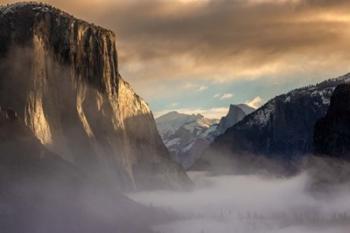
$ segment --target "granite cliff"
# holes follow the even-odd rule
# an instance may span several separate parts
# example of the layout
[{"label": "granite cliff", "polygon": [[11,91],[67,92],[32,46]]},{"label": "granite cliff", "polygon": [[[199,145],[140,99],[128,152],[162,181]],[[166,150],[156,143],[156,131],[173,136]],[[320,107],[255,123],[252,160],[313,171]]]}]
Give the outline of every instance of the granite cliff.
[{"label": "granite cliff", "polygon": [[118,70],[118,61],[114,33],[105,29],[78,19],[49,5],[34,3],[18,3],[0,7],[0,106],[13,110],[46,149],[58,155],[78,168],[92,175],[99,175],[122,187],[129,188],[160,187],[178,187],[189,182],[187,177],[180,167],[172,161],[157,131],[153,116],[148,106],[121,77]]}]

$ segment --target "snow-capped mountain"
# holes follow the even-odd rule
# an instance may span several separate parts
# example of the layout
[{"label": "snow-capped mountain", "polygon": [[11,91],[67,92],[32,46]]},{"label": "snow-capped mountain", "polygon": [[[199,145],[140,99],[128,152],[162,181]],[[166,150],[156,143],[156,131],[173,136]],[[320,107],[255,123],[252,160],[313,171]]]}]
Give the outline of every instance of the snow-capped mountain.
[{"label": "snow-capped mountain", "polygon": [[199,114],[195,114],[189,115],[176,112],[170,112],[156,119],[157,127],[163,140],[163,141],[173,156],[173,158],[185,168],[189,168],[202,153],[214,140],[218,136],[225,132],[229,128],[244,118],[248,112],[250,113],[255,110],[246,105],[242,104],[243,105],[231,105],[228,114],[220,120],[214,119],[209,119]]},{"label": "snow-capped mountain", "polygon": [[208,119],[203,116],[199,114],[192,114],[192,115],[180,113],[173,111],[161,116],[160,117],[156,119],[158,131],[159,131],[162,137],[168,137],[175,133],[179,128],[185,125],[188,125],[187,128],[193,127],[208,128],[212,125],[218,122],[217,120],[213,119]]},{"label": "snow-capped mountain", "polygon": [[212,142],[211,133],[215,131],[217,126],[218,120],[216,119],[209,119],[199,114],[192,114],[192,115],[175,112],[170,112],[156,119],[157,127],[160,134],[165,144],[173,156],[174,159],[184,167],[187,168],[191,165],[195,159],[193,155],[205,148]]},{"label": "snow-capped mountain", "polygon": [[250,155],[258,155],[269,158],[285,161],[292,161],[311,153],[313,148],[313,130],[317,120],[325,116],[330,104],[330,99],[333,92],[337,86],[350,81],[350,73],[343,76],[325,81],[318,84],[296,89],[286,94],[283,94],[272,99],[259,109],[247,116],[241,121],[229,129],[215,140],[202,158],[207,163],[215,163],[216,155],[223,154],[225,158],[234,158],[235,162],[239,161]]}]

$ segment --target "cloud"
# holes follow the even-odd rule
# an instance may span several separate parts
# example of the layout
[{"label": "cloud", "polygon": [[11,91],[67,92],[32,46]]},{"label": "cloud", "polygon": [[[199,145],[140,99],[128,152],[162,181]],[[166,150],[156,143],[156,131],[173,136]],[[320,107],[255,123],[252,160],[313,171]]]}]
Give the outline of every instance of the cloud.
[{"label": "cloud", "polygon": [[275,75],[297,71],[301,69],[305,72],[310,72],[315,69],[333,70],[346,69],[350,61],[350,56],[347,52],[350,48],[349,42],[350,34],[344,29],[350,26],[350,2],[343,0],[334,1],[326,0],[319,1],[311,0],[189,0],[149,0],[145,1],[103,0],[95,0],[88,4],[82,0],[46,0],[85,19],[98,23],[115,31],[117,35],[120,64],[127,77],[136,81],[144,79],[184,79],[190,77],[201,79],[240,79],[250,77],[254,78],[264,75]]},{"label": "cloud", "polygon": [[260,107],[263,103],[263,101],[261,97],[258,96],[253,99],[246,102],[245,104],[249,105],[251,107],[256,109]]},{"label": "cloud", "polygon": [[207,90],[209,88],[206,86],[200,86],[198,89],[198,91],[201,91],[199,92]]},{"label": "cloud", "polygon": [[221,100],[231,99],[233,96],[234,95],[230,93],[226,93],[224,94],[220,97],[220,101]]},{"label": "cloud", "polygon": [[180,104],[178,102],[174,102],[169,105],[171,107],[176,107]]},{"label": "cloud", "polygon": [[185,89],[190,89],[195,90],[199,92],[200,92],[204,91],[208,89],[208,86],[195,84],[193,83],[187,83],[182,87]]},{"label": "cloud", "polygon": [[187,83],[182,87],[185,89],[191,89],[198,88],[198,85],[196,85],[192,83]]},{"label": "cloud", "polygon": [[[131,72],[132,76],[149,79],[166,77],[170,79],[180,79],[187,78],[228,80],[260,77],[264,75],[277,75],[295,72],[302,69],[306,72],[310,72],[318,67],[325,70],[346,69],[350,58],[345,48],[350,49],[348,44],[349,34],[344,31],[344,26],[350,26],[348,16],[341,8],[347,9],[350,5],[338,0],[339,7],[329,1],[249,1],[226,0],[204,1],[190,1],[186,5],[180,4],[176,1],[157,1],[153,0],[140,4],[122,4],[125,12],[133,12],[130,20],[121,19],[125,24],[118,25],[122,48],[121,54],[122,60],[130,64],[136,64],[140,62],[146,65],[136,72]],[[152,9],[156,13],[144,13],[145,9]],[[158,75],[152,75],[149,71],[158,71]]]},{"label": "cloud", "polygon": [[223,100],[231,99],[234,95],[230,93],[220,94],[222,93],[218,93],[214,95],[213,98]]},{"label": "cloud", "polygon": [[227,114],[228,110],[228,108],[224,107],[221,107],[217,108],[176,108],[168,109],[160,111],[154,113],[154,116],[157,118],[169,112],[175,111],[180,113],[189,114],[200,114],[210,119],[219,119]]}]

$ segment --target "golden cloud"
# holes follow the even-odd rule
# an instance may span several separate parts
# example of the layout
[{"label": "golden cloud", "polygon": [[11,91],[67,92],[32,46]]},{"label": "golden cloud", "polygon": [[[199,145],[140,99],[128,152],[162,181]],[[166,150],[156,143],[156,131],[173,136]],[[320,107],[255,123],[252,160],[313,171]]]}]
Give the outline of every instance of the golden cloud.
[{"label": "golden cloud", "polygon": [[350,2],[345,0],[201,0],[128,0],[94,0],[89,2],[81,0],[48,0],[46,1],[89,21],[93,21],[115,31],[118,39],[118,47],[122,72],[138,86],[146,80],[179,79],[183,80],[189,78],[225,81],[235,79],[258,78],[264,76],[277,76],[300,74],[306,75],[316,72],[339,73],[347,71],[350,67],[350,43]]}]

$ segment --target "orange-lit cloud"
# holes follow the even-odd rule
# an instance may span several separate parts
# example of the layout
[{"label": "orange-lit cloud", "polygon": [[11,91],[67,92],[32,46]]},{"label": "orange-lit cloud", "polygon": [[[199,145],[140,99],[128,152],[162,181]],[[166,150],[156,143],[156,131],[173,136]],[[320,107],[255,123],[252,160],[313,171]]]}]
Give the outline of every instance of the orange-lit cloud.
[{"label": "orange-lit cloud", "polygon": [[259,96],[255,97],[254,99],[250,100],[245,103],[246,104],[251,107],[255,109],[259,108],[263,103],[263,101],[261,97]]}]

